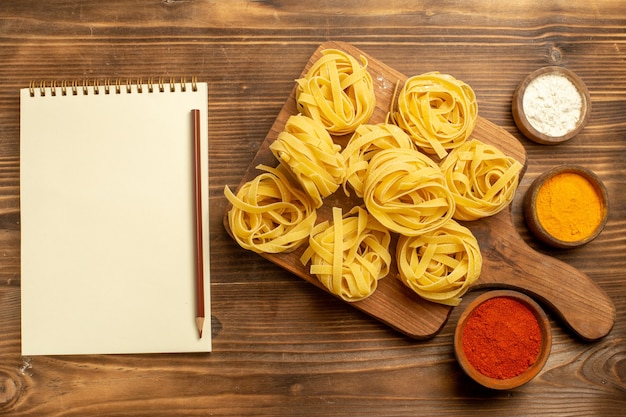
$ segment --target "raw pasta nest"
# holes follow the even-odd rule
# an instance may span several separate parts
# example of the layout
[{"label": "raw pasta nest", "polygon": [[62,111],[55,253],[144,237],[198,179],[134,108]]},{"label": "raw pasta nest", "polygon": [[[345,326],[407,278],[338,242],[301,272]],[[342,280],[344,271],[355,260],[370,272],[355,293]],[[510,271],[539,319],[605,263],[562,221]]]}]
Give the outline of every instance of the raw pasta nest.
[{"label": "raw pasta nest", "polygon": [[396,255],[400,279],[408,287],[425,299],[438,303],[453,306],[458,305],[471,284],[477,280],[480,275],[482,264],[482,258],[477,241],[469,229],[460,225],[455,220],[449,220],[445,225],[431,232],[414,237],[400,236],[398,241]]},{"label": "raw pasta nest", "polygon": [[512,200],[518,185],[519,176],[522,166],[517,160],[504,154],[496,148],[476,140],[471,140],[453,151],[448,156],[441,164],[441,168],[445,176],[446,182],[454,197],[456,204],[455,219],[470,221],[496,214],[505,208]]},{"label": "raw pasta nest", "polygon": [[300,114],[289,117],[284,129],[270,146],[271,150],[280,163],[291,172],[307,194],[313,199],[315,208],[319,208],[323,203],[323,198],[328,196],[335,192],[344,180],[346,172],[345,162],[341,152],[341,146],[334,143],[331,137],[321,124],[306,116]]},{"label": "raw pasta nest", "polygon": [[349,184],[357,196],[363,198],[364,183],[369,163],[372,157],[380,150],[397,148],[414,149],[414,146],[409,136],[401,129],[395,125],[384,123],[373,125],[362,125],[358,127],[342,152],[346,165],[346,177],[344,183],[344,192],[349,196],[347,185]]},{"label": "raw pasta nest", "polygon": [[302,244],[306,242],[314,226],[317,216],[312,200],[303,192],[289,183],[287,177],[276,169],[261,165],[256,168],[266,171],[243,185],[235,196],[226,185],[224,192],[232,207],[228,213],[228,220],[230,229],[235,239],[242,248],[259,253],[277,253],[293,251]]},{"label": "raw pasta nest", "polygon": [[441,170],[431,159],[415,150],[407,149],[390,149],[380,151],[371,159],[365,181],[363,200],[370,214],[392,231],[403,235],[414,236],[431,231],[439,227],[452,217],[455,207],[453,196],[447,187]]},{"label": "raw pasta nest", "polygon": [[398,96],[397,103],[397,110],[393,115],[395,122],[410,135],[420,149],[429,154],[435,154],[440,158],[444,158],[450,150],[459,146],[467,140],[475,127],[478,112],[478,108],[475,94],[469,85],[449,75],[436,72],[431,72],[409,78],[404,85]]},{"label": "raw pasta nest", "polygon": [[371,295],[377,287],[377,282],[388,274],[391,261],[389,246],[391,239],[389,231],[360,207],[355,207],[343,216],[341,208],[334,207],[332,225],[327,221],[316,225],[309,240],[309,246],[300,258],[303,265],[311,262],[310,273],[316,276],[321,284],[332,293],[349,302],[359,301]]},{"label": "raw pasta nest", "polygon": [[361,56],[362,66],[355,58],[344,52],[334,49],[327,49],[322,51],[322,57],[314,63],[304,78],[297,79],[296,100],[298,111],[322,123],[331,134],[342,135],[352,133],[360,124],[367,123],[377,105],[371,76],[367,70],[367,60]]}]

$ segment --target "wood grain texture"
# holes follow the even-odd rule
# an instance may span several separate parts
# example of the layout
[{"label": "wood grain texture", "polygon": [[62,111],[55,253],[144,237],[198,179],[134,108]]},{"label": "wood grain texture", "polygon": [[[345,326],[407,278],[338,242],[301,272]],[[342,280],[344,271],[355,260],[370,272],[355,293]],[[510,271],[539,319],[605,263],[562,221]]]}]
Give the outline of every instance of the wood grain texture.
[{"label": "wood grain texture", "polygon": [[[407,1],[209,1],[24,1],[0,4],[0,320],[0,415],[19,416],[354,415],[364,416],[399,415],[582,415],[621,416],[626,405],[626,145],[626,37],[626,10],[621,0],[522,0],[514,2]],[[482,291],[470,292],[433,339],[415,342],[258,256],[240,249],[223,229],[224,185],[237,186],[281,109],[305,63],[320,44],[330,40],[347,41],[406,75],[439,69],[465,81],[477,92],[480,115],[519,139],[527,152],[527,170],[511,208],[513,228],[531,248],[588,275],[614,302],[616,323],[606,336],[594,342],[583,342],[548,308],[554,343],[548,362],[537,378],[513,392],[490,392],[470,382],[455,362],[452,349],[454,326],[466,305]],[[116,78],[194,75],[209,83],[210,223],[212,314],[214,351],[207,355],[141,355],[26,357],[20,356],[19,89],[33,80]],[[564,251],[549,249],[530,237],[521,213],[521,199],[533,179],[546,170],[562,163],[582,164],[597,173],[607,186],[612,209],[606,228],[598,238],[585,247]],[[574,71],[588,84],[593,111],[583,133],[561,145],[549,148],[524,139],[512,122],[511,97],[518,83],[531,71],[546,65],[561,65]],[[565,276],[559,286],[565,288],[572,283]]]}]

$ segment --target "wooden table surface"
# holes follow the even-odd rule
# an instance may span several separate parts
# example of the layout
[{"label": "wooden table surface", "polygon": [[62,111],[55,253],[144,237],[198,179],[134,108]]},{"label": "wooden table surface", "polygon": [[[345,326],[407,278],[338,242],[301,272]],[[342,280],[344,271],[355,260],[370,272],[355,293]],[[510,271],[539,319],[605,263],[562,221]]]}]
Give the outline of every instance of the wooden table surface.
[{"label": "wooden table surface", "polygon": [[[0,415],[27,416],[339,415],[343,416],[456,415],[623,415],[626,408],[626,67],[626,7],[622,0],[430,1],[307,1],[49,1],[21,0],[0,3],[0,299]],[[611,297],[617,311],[614,327],[606,337],[593,342],[582,341],[548,310],[553,336],[552,352],[542,372],[528,384],[512,391],[492,391],[479,387],[465,376],[453,356],[453,331],[462,310],[480,291],[469,293],[436,337],[423,341],[412,340],[258,256],[237,246],[221,225],[225,207],[224,186],[237,186],[310,56],[321,43],[331,40],[347,41],[406,75],[436,70],[451,74],[471,85],[477,94],[480,114],[521,140],[528,154],[528,166],[511,207],[515,229],[534,250],[558,258],[587,274]],[[112,79],[194,76],[209,83],[210,229],[213,353],[207,354],[53,356],[23,357],[20,352],[20,309],[19,90],[34,80]],[[529,234],[521,214],[522,197],[533,179],[546,170],[562,163],[576,163],[596,171],[608,188],[611,210],[607,227],[595,241],[580,249],[557,251],[542,246]],[[511,98],[518,83],[530,72],[545,65],[559,65],[575,71],[589,87],[593,106],[590,121],[582,134],[559,146],[538,145],[522,137],[511,117]]]}]

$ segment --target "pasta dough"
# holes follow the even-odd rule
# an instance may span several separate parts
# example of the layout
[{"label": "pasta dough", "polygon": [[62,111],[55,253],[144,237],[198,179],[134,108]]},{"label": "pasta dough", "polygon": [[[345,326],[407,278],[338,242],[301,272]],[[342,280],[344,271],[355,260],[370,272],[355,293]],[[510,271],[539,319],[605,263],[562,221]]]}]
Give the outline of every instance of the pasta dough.
[{"label": "pasta dough", "polygon": [[456,209],[453,219],[470,221],[496,214],[506,207],[512,200],[517,188],[522,165],[516,160],[503,154],[498,148],[472,139],[453,151],[448,156],[441,164],[441,168],[444,173],[447,185],[454,197],[456,205]]},{"label": "pasta dough", "polygon": [[344,183],[344,191],[348,196],[347,184],[349,184],[357,196],[362,198],[363,194],[364,182],[370,160],[379,150],[396,148],[415,149],[410,138],[403,130],[396,126],[391,124],[382,123],[374,125],[362,125],[358,127],[348,143],[342,153],[346,162],[346,177]]},{"label": "pasta dough", "polygon": [[332,293],[349,302],[361,300],[371,295],[377,287],[377,282],[388,274],[391,261],[389,246],[391,238],[389,231],[372,217],[362,207],[355,207],[343,216],[341,208],[334,207],[332,225],[327,221],[319,224],[314,228],[309,241],[310,245],[300,258],[303,265],[311,261],[310,273],[316,276],[322,285]]},{"label": "pasta dough", "polygon": [[284,167],[293,174],[296,180],[313,200],[315,208],[319,208],[323,203],[323,198],[328,196],[335,192],[343,182],[346,174],[345,162],[341,152],[341,147],[333,142],[331,137],[321,124],[310,118],[300,114],[292,116],[288,119],[284,129],[270,146],[270,150]]},{"label": "pasta dough", "polygon": [[419,235],[438,228],[451,218],[454,212],[455,204],[453,197],[446,185],[441,169],[428,157],[415,150],[398,148],[379,151],[370,161],[364,186],[364,201],[369,213],[373,216],[382,224],[394,232],[409,236]]},{"label": "pasta dough", "polygon": [[398,241],[396,255],[400,279],[404,284],[426,300],[452,306],[458,305],[471,284],[479,278],[482,267],[482,258],[477,241],[469,229],[460,225],[455,220],[449,220],[445,225],[431,232],[412,237],[400,236]]},{"label": "pasta dough", "polygon": [[393,113],[394,122],[407,132],[412,138],[420,149],[429,154],[435,154],[440,158],[444,158],[450,150],[459,146],[467,140],[475,127],[478,110],[475,94],[469,85],[449,75],[436,72],[431,72],[411,77],[407,80],[399,94],[397,104],[397,111]]},{"label": "pasta dough", "polygon": [[361,56],[362,66],[356,59],[345,52],[333,49],[322,50],[322,56],[310,69],[304,78],[297,79],[296,99],[298,111],[321,123],[331,134],[340,135],[352,133],[358,125],[365,123],[369,120],[376,106],[376,99],[372,79],[367,69],[367,60]]},{"label": "pasta dough", "polygon": [[239,245],[245,249],[260,253],[277,253],[293,251],[302,244],[306,242],[315,223],[317,215],[310,197],[289,182],[286,176],[277,169],[260,165],[256,168],[266,171],[243,185],[235,196],[226,185],[224,192],[232,207],[228,212],[228,223],[233,236]]}]

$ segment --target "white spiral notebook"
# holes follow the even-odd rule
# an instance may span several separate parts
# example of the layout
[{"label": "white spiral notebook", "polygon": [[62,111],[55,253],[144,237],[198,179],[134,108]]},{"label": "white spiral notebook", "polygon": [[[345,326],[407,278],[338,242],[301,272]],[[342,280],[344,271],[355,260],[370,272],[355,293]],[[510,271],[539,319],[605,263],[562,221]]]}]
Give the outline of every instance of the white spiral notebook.
[{"label": "white spiral notebook", "polygon": [[[20,149],[22,355],[28,355],[203,352],[211,351],[208,219],[208,84],[181,80],[176,82],[120,83],[45,83],[20,90],[21,126]],[[200,109],[203,259],[204,271],[204,299],[207,315],[201,338],[196,327],[194,164],[191,109]]]}]

